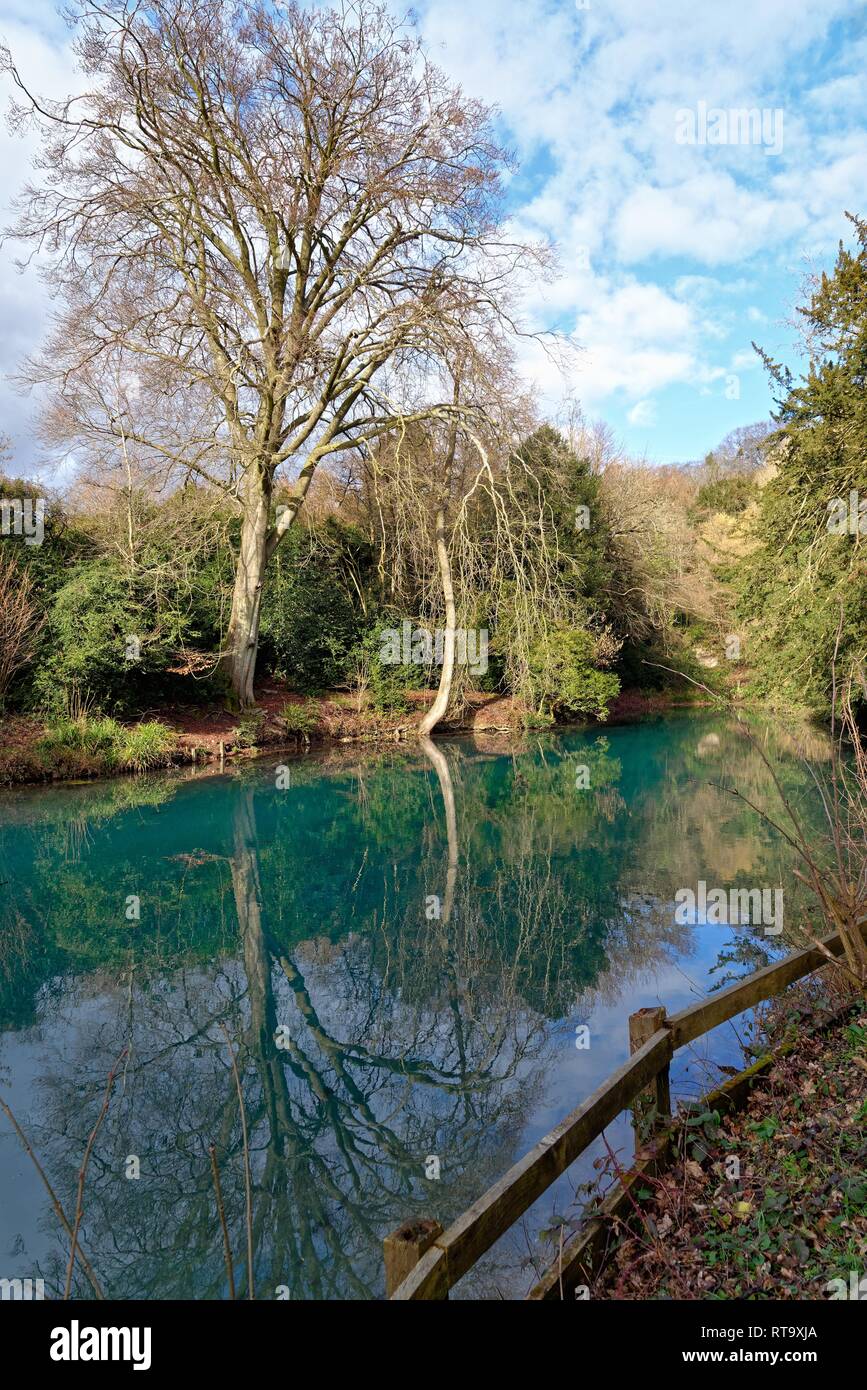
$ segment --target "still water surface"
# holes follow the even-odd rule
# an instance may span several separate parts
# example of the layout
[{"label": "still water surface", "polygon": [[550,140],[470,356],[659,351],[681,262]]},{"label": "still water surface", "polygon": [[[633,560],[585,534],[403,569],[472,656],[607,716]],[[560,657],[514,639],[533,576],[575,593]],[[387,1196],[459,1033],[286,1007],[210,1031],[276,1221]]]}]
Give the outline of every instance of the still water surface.
[{"label": "still water surface", "polygon": [[[796,910],[791,858],[782,839],[722,783],[776,810],[770,776],[756,751],[724,717],[693,714],[508,743],[482,737],[440,742],[432,760],[415,750],[373,754],[347,750],[292,760],[271,758],[223,775],[162,776],[0,795],[0,1087],[71,1216],[79,1164],[114,1061],[127,1048],[88,1171],[82,1243],[107,1297],[223,1298],[228,1286],[208,1148],[215,1145],[241,1296],[247,1280],[243,1144],[230,1044],[236,1051],[251,1153],[255,1294],[262,1298],[364,1299],[382,1296],[381,1238],[410,1215],[434,1215],[447,1224],[625,1059],[628,1013],[659,1001],[674,1011],[786,949],[786,936],[675,921],[674,894],[688,886],[784,887],[789,921]],[[62,1291],[69,1246],[31,1162],[0,1113],[0,1277],[44,1277],[49,1294]],[[553,1212],[574,1213],[574,1189],[592,1174],[600,1142],[454,1292],[475,1297],[520,1296],[532,1281]],[[679,1096],[697,1095],[715,1076],[707,1061],[740,1061],[739,1029],[728,1025],[676,1059],[672,1085]],[[760,731],[789,792],[807,802],[809,781],[788,734]],[[628,1157],[631,1133],[624,1117],[606,1135],[611,1147]],[[73,1291],[88,1298],[92,1289],[77,1269]],[[587,1024],[590,1046],[576,1048],[576,1029]]]}]

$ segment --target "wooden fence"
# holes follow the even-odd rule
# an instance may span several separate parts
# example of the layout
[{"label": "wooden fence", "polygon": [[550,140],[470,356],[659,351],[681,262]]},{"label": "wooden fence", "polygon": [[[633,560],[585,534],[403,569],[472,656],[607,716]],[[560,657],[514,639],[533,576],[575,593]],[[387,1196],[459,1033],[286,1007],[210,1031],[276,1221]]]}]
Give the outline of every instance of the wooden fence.
[{"label": "wooden fence", "polygon": [[[406,1222],[384,1241],[387,1297],[397,1301],[447,1299],[449,1290],[526,1211],[624,1109],[653,1084],[658,1114],[670,1114],[669,1068],[673,1053],[707,1032],[763,1000],[771,998],[827,962],[827,956],[816,945],[794,953],[669,1018],[664,1008],[645,1009],[630,1017],[631,1056],[598,1089],[541,1140],[444,1232],[436,1221],[425,1219]],[[838,933],[823,938],[822,945],[834,957],[844,950]]]}]

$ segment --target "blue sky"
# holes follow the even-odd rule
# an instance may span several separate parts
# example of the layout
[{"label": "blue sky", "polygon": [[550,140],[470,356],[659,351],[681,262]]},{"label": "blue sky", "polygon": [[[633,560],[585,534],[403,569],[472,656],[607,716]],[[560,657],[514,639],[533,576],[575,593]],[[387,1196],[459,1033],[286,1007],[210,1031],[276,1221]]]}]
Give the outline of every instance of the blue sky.
[{"label": "blue sky", "polygon": [[[590,416],[608,419],[630,452],[664,462],[701,456],[732,428],[767,416],[772,404],[765,374],[750,340],[793,362],[796,337],[791,322],[805,276],[832,264],[839,238],[849,238],[844,210],[867,214],[867,12],[862,0],[746,0],[701,6],[681,0],[535,0],[535,4],[500,0],[429,0],[419,22],[432,57],[471,93],[499,105],[503,132],[521,164],[509,193],[515,226],[553,239],[560,252],[560,274],[528,307],[537,327],[555,325],[574,336],[581,350],[564,384],[540,357],[528,353],[527,370],[535,374],[554,412],[570,391]],[[711,112],[765,111],[767,141],[734,144],[739,129]],[[683,112],[694,112],[696,144],[677,140],[689,131]],[[699,143],[701,102],[707,114],[707,143]]]},{"label": "blue sky", "polygon": [[[416,7],[416,20],[431,58],[469,93],[497,106],[503,136],[519,161],[508,187],[510,217],[517,234],[551,239],[559,251],[559,267],[552,281],[534,286],[523,307],[531,328],[560,328],[579,348],[564,371],[530,343],[521,349],[521,368],[537,385],[545,410],[555,418],[577,399],[590,419],[606,419],[629,453],[664,462],[700,457],[734,427],[768,416],[772,399],[750,339],[794,363],[791,320],[806,274],[832,265],[838,239],[848,235],[844,209],[867,215],[867,12],[863,0],[739,0],[701,6],[687,0],[429,0]],[[67,50],[68,33],[47,0],[0,0],[0,35],[43,92],[57,96],[77,86]],[[8,244],[0,259],[0,371],[8,372],[42,334],[47,307],[34,270],[17,276]],[[33,405],[1,384],[0,429],[12,435],[19,460],[33,459]],[[28,145],[2,133],[0,201],[7,204],[27,171]],[[741,132],[729,112],[765,112],[765,131]]]}]

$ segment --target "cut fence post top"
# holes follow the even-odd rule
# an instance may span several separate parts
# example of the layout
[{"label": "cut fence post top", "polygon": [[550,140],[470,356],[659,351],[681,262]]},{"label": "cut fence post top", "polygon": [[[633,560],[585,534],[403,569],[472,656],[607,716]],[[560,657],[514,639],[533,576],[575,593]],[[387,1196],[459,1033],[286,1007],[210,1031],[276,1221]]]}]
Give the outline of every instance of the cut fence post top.
[{"label": "cut fence post top", "polygon": [[442,1224],[431,1218],[414,1218],[406,1221],[382,1241],[386,1280],[386,1295],[388,1299],[435,1241],[443,1232]]},{"label": "cut fence post top", "polygon": [[659,1029],[665,1027],[666,1021],[666,1010],[664,1006],[655,1006],[642,1008],[629,1016],[629,1030],[630,1050],[631,1054],[638,1050]]}]

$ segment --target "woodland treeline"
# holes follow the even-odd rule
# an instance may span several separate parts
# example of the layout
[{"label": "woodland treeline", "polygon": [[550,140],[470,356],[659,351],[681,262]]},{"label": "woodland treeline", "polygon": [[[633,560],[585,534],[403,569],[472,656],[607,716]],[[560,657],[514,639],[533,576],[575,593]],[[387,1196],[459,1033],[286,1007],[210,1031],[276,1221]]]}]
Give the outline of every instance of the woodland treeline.
[{"label": "woodland treeline", "polygon": [[[493,469],[518,524],[532,505],[545,516],[545,531],[522,531],[520,558],[531,602],[536,546],[555,558],[558,602],[547,615],[527,609],[529,632],[517,631],[513,577],[492,572],[497,519],[485,498],[466,519],[478,569],[456,584],[462,624],[490,630],[487,673],[462,673],[476,688],[522,694],[531,709],[553,715],[602,714],[621,685],[657,688],[675,680],[661,666],[673,666],[706,677],[693,656],[698,642],[722,653],[730,615],[700,531],[713,517],[738,515],[755,492],[761,429],[734,437],[708,461],[687,468],[642,468],[619,456],[605,429],[572,431],[571,438],[545,425],[529,435],[512,460],[494,460]],[[20,618],[20,663],[9,672],[6,707],[66,714],[79,703],[114,715],[134,715],[167,700],[206,701],[226,695],[215,660],[225,641],[240,523],[221,493],[193,482],[160,499],[132,480],[127,488],[81,482],[62,497],[47,495],[43,545],[4,544],[2,575],[11,614],[15,594]],[[417,528],[394,514],[385,445],[374,469],[364,456],[346,461],[346,473],[323,474],[304,517],[278,552],[262,602],[259,672],[283,678],[299,693],[362,689],[379,710],[402,708],[407,688],[436,684],[439,672],[422,666],[381,664],[382,632],[406,620],[435,627],[444,620],[421,491],[415,497]],[[10,497],[39,492],[30,483],[5,479],[3,492]],[[131,636],[141,643],[134,660],[125,656]],[[406,454],[424,445],[402,442]]]},{"label": "woodland treeline", "polygon": [[[557,248],[511,242],[501,180],[510,156],[496,143],[493,113],[468,98],[427,61],[411,33],[372,3],[333,10],[157,0],[146,8],[81,0],[75,51],[88,82],[74,105],[40,99],[10,53],[3,57],[21,96],[12,118],[43,137],[35,179],[22,193],[13,237],[39,258],[57,309],[43,349],[21,367],[21,384],[38,390],[42,441],[75,480],[60,494],[18,477],[13,454],[4,461],[6,499],[45,497],[44,544],[29,545],[11,527],[0,544],[0,698],[7,709],[66,715],[90,711],[127,717],[169,701],[223,700],[243,709],[256,705],[256,680],[279,676],[298,692],[349,689],[378,709],[401,708],[408,688],[437,687],[422,733],[459,708],[468,684],[517,697],[531,722],[606,713],[620,688],[683,682],[672,670],[781,706],[828,714],[833,670],[856,670],[867,644],[867,598],[861,537],[867,529],[867,224],[852,215],[853,250],[841,245],[835,268],[808,285],[800,312],[804,373],[794,376],[765,356],[777,397],[774,420],[736,430],[702,462],[654,468],[624,456],[609,430],[576,414],[564,425],[547,424],[515,365],[522,286],[553,271]],[[438,663],[383,663],[381,634],[404,623],[444,632]],[[459,630],[488,632],[487,670],[470,675],[459,662]],[[543,345],[567,358],[580,394],[580,352],[550,336]]]}]

